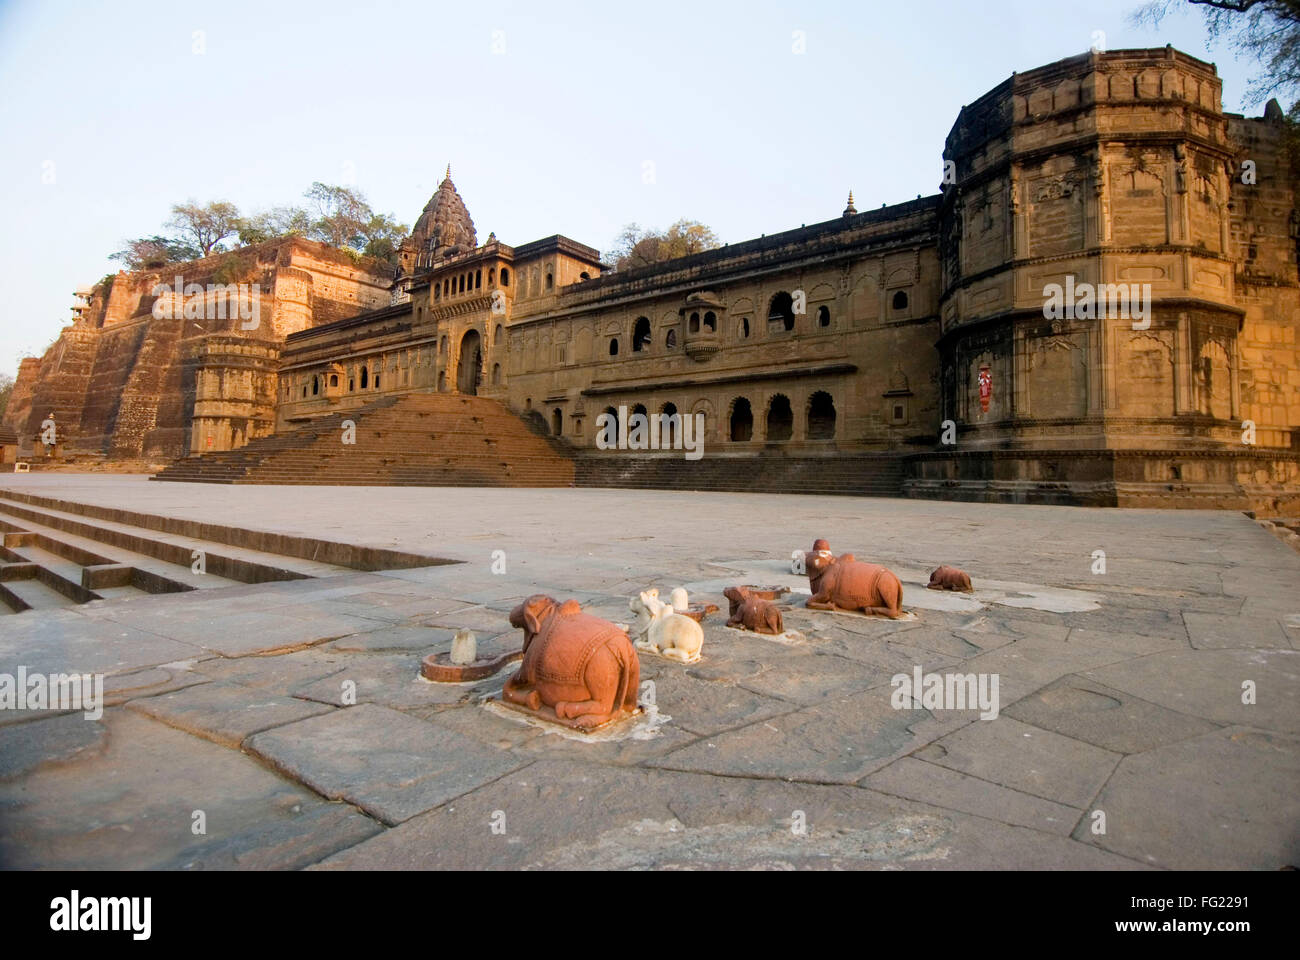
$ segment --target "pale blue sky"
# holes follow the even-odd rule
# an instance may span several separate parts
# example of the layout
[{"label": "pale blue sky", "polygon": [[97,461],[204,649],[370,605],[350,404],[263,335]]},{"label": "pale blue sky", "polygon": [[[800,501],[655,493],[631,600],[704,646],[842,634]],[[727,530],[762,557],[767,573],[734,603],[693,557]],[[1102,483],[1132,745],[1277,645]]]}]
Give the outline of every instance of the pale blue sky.
[{"label": "pale blue sky", "polygon": [[[159,233],[173,201],[229,199],[245,211],[298,200],[312,181],[341,182],[351,175],[374,207],[412,224],[449,163],[483,242],[490,231],[514,246],[559,232],[604,250],[627,222],[663,227],[683,215],[710,224],[723,240],[734,242],[837,216],[851,187],[860,210],[937,191],[943,143],[959,109],[1013,73],[1086,51],[1099,29],[1109,49],[1166,44],[1219,63],[1226,109],[1240,113],[1250,64],[1236,63],[1224,45],[1210,49],[1198,14],[1171,18],[1158,33],[1128,26],[1127,15],[1141,0],[833,2],[767,0],[624,3],[431,2],[400,4],[341,2],[10,2],[0,6],[0,203],[7,225],[1,236],[0,372],[15,373],[20,355],[42,352],[70,319],[71,292],[118,268],[108,257],[124,238]],[[804,31],[806,54],[793,53],[793,31]],[[193,53],[195,31],[202,31],[206,52]],[[502,31],[504,53],[493,53],[494,31]],[[654,163],[654,183],[644,183],[645,161]]]}]

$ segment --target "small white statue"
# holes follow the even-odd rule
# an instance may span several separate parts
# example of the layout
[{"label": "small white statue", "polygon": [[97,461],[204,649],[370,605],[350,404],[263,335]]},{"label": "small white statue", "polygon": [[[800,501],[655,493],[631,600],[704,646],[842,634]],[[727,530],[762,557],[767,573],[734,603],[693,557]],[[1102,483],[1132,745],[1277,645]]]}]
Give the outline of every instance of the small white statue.
[{"label": "small white statue", "polygon": [[701,625],[693,619],[678,612],[687,608],[688,598],[685,589],[679,588],[672,592],[672,604],[659,600],[657,587],[640,593],[629,601],[629,608],[637,617],[628,633],[637,648],[685,663],[695,662],[699,659],[704,637]]},{"label": "small white statue", "polygon": [[459,629],[455,634],[452,641],[450,653],[450,659],[453,664],[460,665],[469,665],[475,662],[477,655],[475,634],[470,629]]}]

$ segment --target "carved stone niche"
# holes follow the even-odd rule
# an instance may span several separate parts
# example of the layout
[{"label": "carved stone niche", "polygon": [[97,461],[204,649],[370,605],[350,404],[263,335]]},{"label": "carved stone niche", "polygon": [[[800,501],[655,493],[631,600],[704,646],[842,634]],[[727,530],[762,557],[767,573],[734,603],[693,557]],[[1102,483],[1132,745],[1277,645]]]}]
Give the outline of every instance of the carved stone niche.
[{"label": "carved stone niche", "polygon": [[721,332],[726,310],[725,304],[710,291],[701,291],[687,296],[684,306],[679,311],[683,321],[684,334],[684,349],[687,355],[699,362],[707,361],[721,348]]}]

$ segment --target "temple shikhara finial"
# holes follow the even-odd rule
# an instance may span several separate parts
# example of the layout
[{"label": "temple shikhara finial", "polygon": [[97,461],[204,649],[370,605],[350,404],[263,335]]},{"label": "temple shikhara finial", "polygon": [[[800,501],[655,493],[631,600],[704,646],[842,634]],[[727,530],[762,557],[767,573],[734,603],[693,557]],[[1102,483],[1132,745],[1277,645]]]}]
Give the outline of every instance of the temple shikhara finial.
[{"label": "temple shikhara finial", "polygon": [[856,214],[857,212],[856,208],[854,204],[854,198],[851,189],[848,194],[847,206],[843,212],[844,217]]}]

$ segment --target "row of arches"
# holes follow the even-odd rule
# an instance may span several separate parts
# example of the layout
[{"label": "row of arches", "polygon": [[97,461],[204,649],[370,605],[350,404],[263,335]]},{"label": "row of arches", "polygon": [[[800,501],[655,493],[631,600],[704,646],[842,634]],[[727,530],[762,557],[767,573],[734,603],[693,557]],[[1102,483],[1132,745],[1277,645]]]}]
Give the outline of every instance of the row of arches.
[{"label": "row of arches", "polygon": [[[834,438],[837,415],[833,399],[826,391],[817,391],[810,396],[804,413],[806,431],[805,435],[808,440],[830,440]],[[764,418],[764,442],[786,442],[793,438],[794,415],[789,398],[783,394],[777,394],[770,399]],[[741,396],[733,399],[728,416],[728,439],[732,442],[748,442],[754,439],[754,411],[749,398]]]},{"label": "row of arches", "polygon": [[[439,283],[433,284],[433,294],[435,300],[480,289],[483,285],[483,270],[466,271],[457,275],[446,277]],[[507,288],[510,283],[509,268],[503,266],[500,271],[500,285]],[[495,287],[497,280],[496,267],[487,270],[487,283],[489,288]]]},{"label": "row of arches", "polygon": [[[369,366],[363,364],[348,380],[347,392],[355,392],[358,388],[358,380],[361,390],[373,389],[378,391],[381,387],[381,374],[380,370],[375,370],[372,377]],[[318,374],[312,375],[309,381],[304,381],[301,390],[302,398],[319,396],[327,383],[329,388],[338,388],[340,384],[340,375],[334,371],[328,374]]]},{"label": "row of arches", "polygon": [[[809,396],[804,412],[805,438],[809,440],[834,440],[837,414],[833,398],[827,391],[818,391]],[[794,412],[789,397],[783,394],[776,394],[769,400],[763,421],[763,442],[787,442],[793,438],[795,422]],[[739,395],[731,401],[725,425],[725,440],[741,444],[755,440],[755,414],[750,399]],[[562,410],[556,406],[551,412],[551,432],[557,436],[562,435],[563,417]],[[673,431],[680,429],[680,420],[671,422],[662,435],[666,445],[670,445],[676,438]],[[681,416],[677,407],[672,401],[662,404],[658,412],[671,418]],[[638,403],[629,409],[629,418],[637,414],[648,415],[649,411],[644,404]],[[620,410],[612,406],[603,410],[617,422]]]}]

